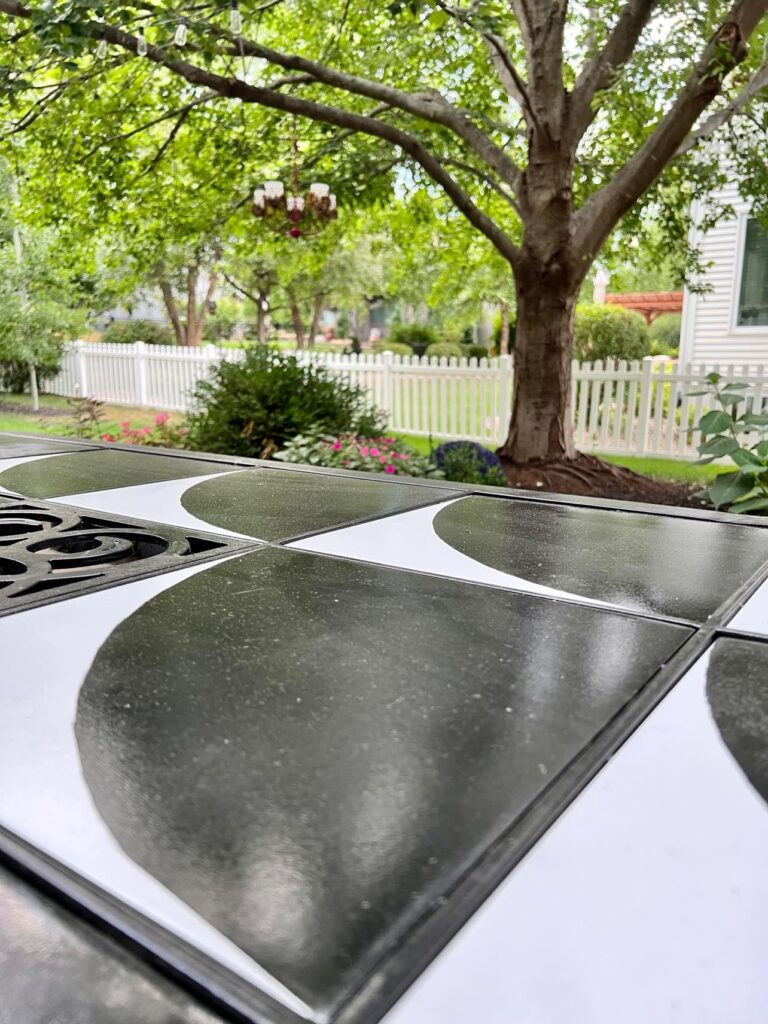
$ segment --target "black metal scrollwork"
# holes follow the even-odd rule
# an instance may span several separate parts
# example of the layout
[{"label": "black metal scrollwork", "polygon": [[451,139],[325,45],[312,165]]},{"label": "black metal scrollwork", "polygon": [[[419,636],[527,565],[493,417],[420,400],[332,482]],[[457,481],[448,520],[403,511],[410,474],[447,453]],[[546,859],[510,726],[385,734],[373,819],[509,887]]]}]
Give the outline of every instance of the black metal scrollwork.
[{"label": "black metal scrollwork", "polygon": [[152,574],[176,567],[189,560],[229,547],[230,543],[153,524],[149,525],[94,516],[82,511],[44,502],[0,498],[0,613],[15,610],[18,606],[92,589],[96,586],[124,581],[136,575]]}]

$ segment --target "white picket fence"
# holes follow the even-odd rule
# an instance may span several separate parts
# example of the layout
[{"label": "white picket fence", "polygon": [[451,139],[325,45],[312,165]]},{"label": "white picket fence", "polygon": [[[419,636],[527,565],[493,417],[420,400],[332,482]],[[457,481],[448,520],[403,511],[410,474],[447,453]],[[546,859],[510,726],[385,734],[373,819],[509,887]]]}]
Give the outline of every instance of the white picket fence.
[{"label": "white picket fence", "polygon": [[[763,366],[684,365],[647,359],[640,362],[573,363],[573,410],[576,444],[581,449],[607,453],[652,454],[683,458],[695,456],[700,437],[694,426],[709,407],[707,397],[689,394],[700,388],[706,374],[716,368],[728,380],[747,383],[743,401],[756,411],[768,404],[768,374]],[[391,354],[350,356],[337,353],[297,353],[366,388],[374,404],[388,413],[389,428],[395,432],[441,438],[464,438],[494,445],[504,440],[509,420],[513,378],[512,357],[477,360],[395,356]],[[209,347],[190,349],[134,344],[93,344],[77,342],[67,350],[58,376],[46,384],[45,391],[68,396],[90,396],[105,402],[187,412],[195,406],[192,391],[197,382],[208,377],[219,360],[240,361],[244,350]]]}]

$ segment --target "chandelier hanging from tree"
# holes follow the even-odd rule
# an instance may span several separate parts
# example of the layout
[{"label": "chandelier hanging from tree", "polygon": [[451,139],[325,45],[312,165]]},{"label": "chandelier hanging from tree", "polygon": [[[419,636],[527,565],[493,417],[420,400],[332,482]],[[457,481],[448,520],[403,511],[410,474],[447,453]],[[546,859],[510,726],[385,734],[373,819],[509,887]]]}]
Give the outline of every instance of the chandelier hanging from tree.
[{"label": "chandelier hanging from tree", "polygon": [[264,185],[255,189],[253,194],[252,213],[279,234],[287,234],[294,239],[317,233],[326,223],[337,218],[337,200],[326,183],[312,182],[305,196],[301,194],[299,183],[298,148],[295,120],[294,121],[292,139],[292,153],[290,185],[287,191],[282,181],[276,180],[265,181]]}]

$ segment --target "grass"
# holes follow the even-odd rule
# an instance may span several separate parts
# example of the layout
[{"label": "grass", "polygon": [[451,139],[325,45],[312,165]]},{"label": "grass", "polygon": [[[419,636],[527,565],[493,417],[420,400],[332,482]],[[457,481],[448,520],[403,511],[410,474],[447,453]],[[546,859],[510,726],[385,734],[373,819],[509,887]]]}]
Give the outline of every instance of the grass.
[{"label": "grass", "polygon": [[[73,410],[65,397],[50,395],[40,395],[40,412],[32,412],[30,395],[24,394],[1,394],[0,399],[0,430],[49,435],[65,434],[74,425]],[[128,422],[133,430],[152,425],[156,416],[160,410],[104,404],[101,408],[102,419],[98,422],[101,433],[120,433],[120,423]],[[3,406],[24,406],[29,412],[6,411]],[[183,418],[177,414],[171,414],[171,420],[175,422]]]},{"label": "grass", "polygon": [[[73,422],[70,415],[61,415],[61,411],[72,412],[66,398],[50,395],[40,395],[41,411],[36,414],[32,412],[29,395],[8,394],[2,396],[0,403],[0,430],[53,435],[61,433]],[[602,456],[606,461],[661,480],[706,484],[726,467],[714,464],[701,466],[687,461],[654,457],[607,455]],[[119,433],[120,424],[127,421],[133,429],[151,426],[159,410],[105,404],[102,408],[103,418],[99,426],[103,433]],[[420,453],[427,454],[441,441],[417,435],[399,434],[400,439]],[[1,406],[9,404],[28,407],[29,413],[4,412]],[[177,422],[182,416],[173,415],[172,419]]]}]

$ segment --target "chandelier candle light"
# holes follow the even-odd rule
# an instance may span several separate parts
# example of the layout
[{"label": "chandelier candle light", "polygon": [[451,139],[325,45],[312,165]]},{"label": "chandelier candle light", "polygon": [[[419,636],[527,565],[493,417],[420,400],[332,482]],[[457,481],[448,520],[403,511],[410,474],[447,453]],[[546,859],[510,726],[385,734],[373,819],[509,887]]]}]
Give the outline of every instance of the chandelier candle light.
[{"label": "chandelier candle light", "polygon": [[336,197],[325,182],[313,182],[305,196],[299,194],[298,175],[298,146],[294,130],[292,149],[292,164],[290,193],[286,194],[285,186],[280,180],[267,180],[262,187],[257,187],[253,194],[252,211],[254,215],[282,234],[285,230],[291,238],[299,238],[309,233],[306,228],[301,226],[308,216],[313,220],[315,229],[337,217],[337,206]]}]

